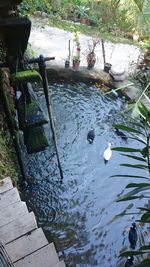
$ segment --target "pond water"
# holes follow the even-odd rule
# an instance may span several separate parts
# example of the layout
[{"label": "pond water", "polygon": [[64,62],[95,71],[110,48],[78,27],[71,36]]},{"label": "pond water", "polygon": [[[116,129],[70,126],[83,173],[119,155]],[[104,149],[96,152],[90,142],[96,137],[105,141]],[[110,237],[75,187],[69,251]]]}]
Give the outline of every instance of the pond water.
[{"label": "pond water", "polygon": [[[103,152],[107,146],[108,141],[114,144],[112,146],[130,146],[137,147],[134,140],[126,142],[117,136],[112,126],[115,123],[123,123],[128,124],[124,106],[120,98],[116,98],[105,97],[93,86],[88,86],[84,84],[60,84],[50,85],[53,112],[55,117],[59,149],[61,157],[61,163],[64,175],[63,183],[60,183],[60,178],[56,155],[51,133],[48,124],[45,128],[48,136],[50,145],[45,151],[30,155],[27,155],[25,148],[22,148],[22,153],[25,164],[26,173],[29,178],[28,183],[22,190],[22,197],[27,203],[29,208],[34,211],[39,225],[43,228],[47,237],[50,242],[54,242],[59,255],[62,256],[69,267],[87,267],[94,266],[105,267],[124,266],[125,259],[118,258],[120,252],[129,249],[128,232],[132,222],[136,219],[136,215],[130,215],[131,212],[135,212],[139,202],[137,201],[116,203],[116,197],[124,193],[124,187],[132,179],[122,178],[110,178],[111,175],[129,173],[129,168],[119,167],[119,163],[127,163],[127,160],[118,153],[113,151],[111,160],[105,165],[103,159]],[[89,144],[87,140],[87,132],[93,126],[96,134],[93,144]],[[138,233],[140,236],[138,243],[138,247],[143,241],[144,230],[138,225]],[[38,94],[39,99],[45,110],[46,110],[43,92],[39,89]],[[123,211],[130,214],[122,216]],[[130,173],[134,173],[131,169]]]}]

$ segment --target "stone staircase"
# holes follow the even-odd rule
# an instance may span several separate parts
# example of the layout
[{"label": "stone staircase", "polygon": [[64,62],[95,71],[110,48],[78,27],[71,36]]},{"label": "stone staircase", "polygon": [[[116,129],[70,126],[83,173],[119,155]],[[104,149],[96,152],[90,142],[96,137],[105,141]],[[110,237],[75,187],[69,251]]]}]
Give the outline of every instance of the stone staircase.
[{"label": "stone staircase", "polygon": [[33,212],[29,212],[27,208],[26,203],[21,201],[18,190],[13,187],[10,177],[0,180],[0,241],[3,245],[7,253],[12,264],[7,266],[22,267],[65,267],[65,263],[59,260],[53,243],[49,244],[44,234],[42,229],[37,227],[35,216]]}]

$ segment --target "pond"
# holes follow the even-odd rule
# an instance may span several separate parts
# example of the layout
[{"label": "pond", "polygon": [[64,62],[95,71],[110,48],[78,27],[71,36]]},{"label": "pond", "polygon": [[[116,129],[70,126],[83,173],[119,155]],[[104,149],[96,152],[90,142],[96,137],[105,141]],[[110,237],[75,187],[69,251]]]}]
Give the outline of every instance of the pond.
[{"label": "pond", "polygon": [[[123,123],[128,124],[124,104],[120,98],[109,97],[105,97],[97,90],[95,86],[90,86],[83,83],[75,84],[50,84],[52,106],[55,120],[59,149],[61,157],[61,163],[64,175],[63,183],[61,183],[55,150],[50,129],[48,125],[45,127],[50,145],[45,151],[29,155],[28,156],[24,147],[22,149],[22,153],[25,164],[26,173],[29,178],[26,187],[22,189],[22,197],[27,203],[29,208],[35,212],[38,223],[44,230],[49,242],[54,241],[59,256],[62,256],[69,267],[85,267],[98,266],[105,267],[124,266],[125,259],[118,258],[120,252],[129,249],[128,232],[132,223],[136,218],[136,216],[129,213],[134,212],[139,204],[139,201],[116,203],[116,197],[124,193],[124,187],[132,179],[122,178],[111,178],[110,176],[116,174],[125,174],[130,171],[124,167],[120,167],[119,164],[128,162],[119,153],[113,151],[112,157],[108,163],[104,165],[103,153],[109,141],[115,146],[130,146],[137,147],[135,141],[127,139],[127,142],[117,136],[112,126],[115,123]],[[93,144],[89,144],[87,140],[87,133],[92,126],[95,130],[95,138]],[[38,94],[39,99],[44,109],[46,110],[43,91],[39,89]],[[138,226],[138,233],[140,236],[138,247],[143,241],[144,229]],[[125,211],[128,215],[122,216]],[[130,173],[134,173],[131,169]]]}]

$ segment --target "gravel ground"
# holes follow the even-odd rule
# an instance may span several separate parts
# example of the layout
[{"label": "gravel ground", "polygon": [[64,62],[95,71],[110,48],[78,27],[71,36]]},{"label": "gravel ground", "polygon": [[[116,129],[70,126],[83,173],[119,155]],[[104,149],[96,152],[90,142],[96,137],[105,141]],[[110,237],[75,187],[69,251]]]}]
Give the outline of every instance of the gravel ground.
[{"label": "gravel ground", "polygon": [[[35,19],[35,17],[32,21],[32,28],[30,36],[29,42],[32,46],[32,48],[36,51],[38,55],[41,54],[45,56],[55,56],[55,61],[51,62],[51,64],[59,65],[63,66],[68,55],[68,44],[71,39],[71,54],[73,54],[74,48],[73,37],[72,33],[53,27],[48,26],[48,20],[44,18]],[[125,71],[129,73],[133,71],[136,63],[141,52],[139,48],[133,45],[119,43],[114,45],[114,44],[109,41],[105,42],[105,46],[106,62],[110,63],[114,66],[125,69]],[[80,66],[87,66],[86,60],[86,56],[88,51],[88,46],[92,41],[92,37],[81,34],[79,34],[79,38],[81,46],[81,61]],[[95,65],[95,69],[103,69],[103,60],[101,44],[98,44],[95,50],[97,57],[97,61]]]}]

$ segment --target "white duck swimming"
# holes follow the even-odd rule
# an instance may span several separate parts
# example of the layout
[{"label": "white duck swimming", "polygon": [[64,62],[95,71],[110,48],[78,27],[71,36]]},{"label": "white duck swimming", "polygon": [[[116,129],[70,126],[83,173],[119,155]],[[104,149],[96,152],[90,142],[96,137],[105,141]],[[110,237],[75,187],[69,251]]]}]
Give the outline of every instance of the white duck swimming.
[{"label": "white duck swimming", "polygon": [[109,161],[112,155],[111,144],[112,143],[108,143],[108,146],[105,150],[103,154],[103,156],[105,164],[108,162],[108,159]]}]

